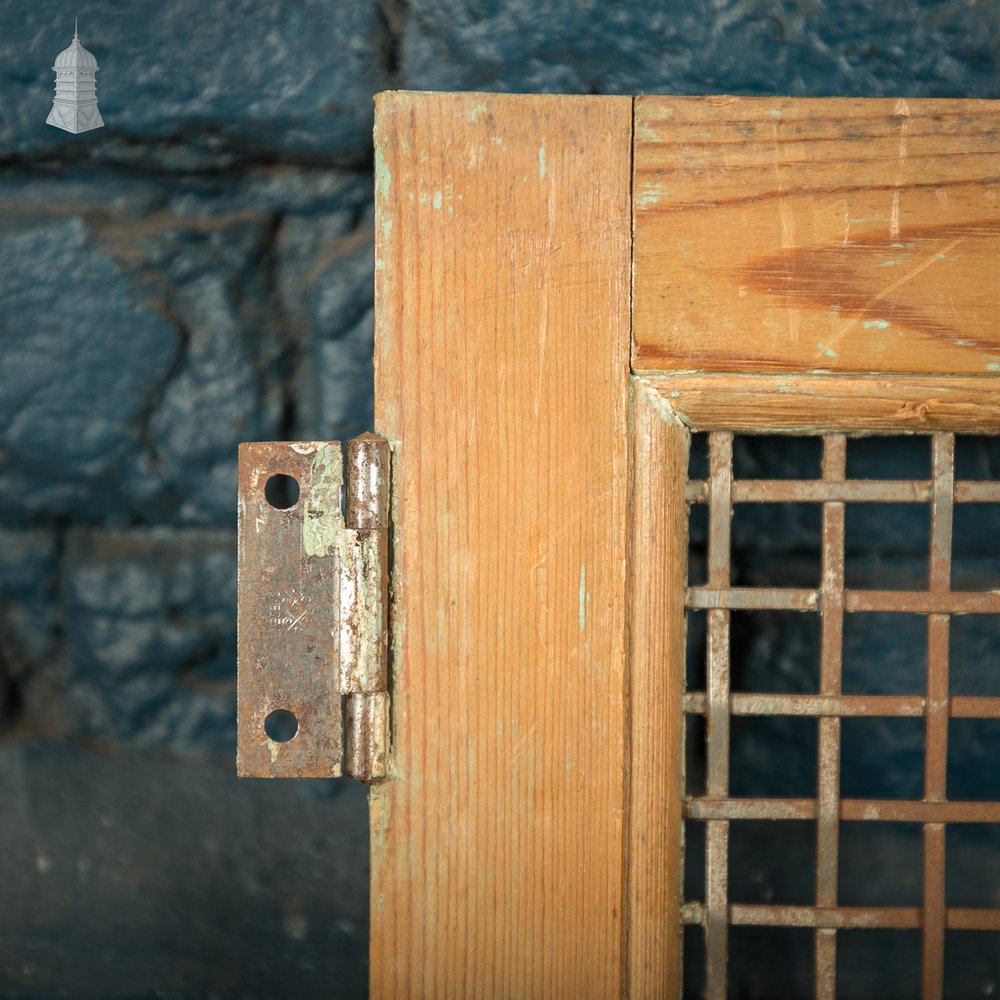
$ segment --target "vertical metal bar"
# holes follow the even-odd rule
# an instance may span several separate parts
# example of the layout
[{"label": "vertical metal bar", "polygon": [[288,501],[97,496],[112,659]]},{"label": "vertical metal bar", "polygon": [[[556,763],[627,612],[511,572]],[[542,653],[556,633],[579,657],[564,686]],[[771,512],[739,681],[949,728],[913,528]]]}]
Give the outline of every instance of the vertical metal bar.
[{"label": "vertical metal bar", "polygon": [[[949,689],[949,618],[947,614],[934,613],[928,616],[927,682],[925,754],[925,801],[942,802],[947,798],[946,780],[948,743]],[[922,969],[922,993],[924,1000],[940,1000],[943,988],[945,909],[945,826],[942,822],[924,824],[924,861]],[[929,588],[932,593],[948,593],[951,585],[951,559],[954,489],[954,434],[936,434],[933,438],[933,488]]]},{"label": "vertical metal bar", "polygon": [[922,997],[926,1000],[939,1000],[943,994],[944,962],[944,935],[946,919],[945,894],[945,823],[930,823],[924,825],[923,913],[922,920],[923,947],[922,952]]},{"label": "vertical metal bar", "polygon": [[[707,793],[710,798],[724,798],[729,796],[729,694],[730,690],[729,611],[714,609],[709,612],[707,662],[708,686],[707,735]],[[728,857],[729,829],[728,820],[708,821],[706,860],[706,996],[711,1000],[725,1000],[727,994],[728,936]],[[708,567],[709,587],[729,587],[730,571],[733,434],[726,432],[713,432],[709,438],[710,453]]]},{"label": "vertical metal bar", "polygon": [[[844,599],[844,503],[828,501],[823,503],[822,579],[820,589],[821,633],[820,694],[839,695],[842,689],[842,654]],[[839,852],[839,815],[841,736],[840,717],[824,717],[819,720],[819,772],[818,776],[816,906],[835,907],[837,903]],[[818,927],[815,932],[815,993],[818,1000],[834,1000],[836,993],[836,930]],[[831,434],[824,437],[823,478],[825,483],[842,483],[846,475],[846,437],[841,434]]]},{"label": "vertical metal bar", "polygon": [[728,882],[729,822],[724,820],[712,820],[707,823],[706,852],[706,918],[705,931],[706,953],[706,1000],[726,1000],[728,972]]},{"label": "vertical metal bar", "polygon": [[924,798],[928,801],[940,802],[946,800],[946,782],[948,739],[949,699],[949,616],[945,614],[930,614],[927,623],[927,687],[926,710],[925,787]]},{"label": "vertical metal bar", "polygon": [[730,717],[729,712],[730,678],[729,623],[730,612],[724,610],[712,609],[708,613],[707,658],[708,688],[707,731],[707,794],[709,798],[716,799],[726,798],[729,794]]},{"label": "vertical metal bar", "polygon": [[709,457],[710,465],[709,496],[708,587],[723,588],[730,586],[730,566],[732,499],[732,466],[733,434],[728,432],[713,432],[709,437]]}]

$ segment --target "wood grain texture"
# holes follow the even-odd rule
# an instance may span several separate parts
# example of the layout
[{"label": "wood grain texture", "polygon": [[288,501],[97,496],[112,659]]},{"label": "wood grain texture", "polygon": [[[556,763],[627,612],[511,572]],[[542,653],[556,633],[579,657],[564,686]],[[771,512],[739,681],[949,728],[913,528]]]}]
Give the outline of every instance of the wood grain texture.
[{"label": "wood grain texture", "polygon": [[682,818],[683,710],[688,523],[685,495],[689,440],[687,429],[664,404],[658,392],[638,383],[633,398],[631,500],[629,564],[629,794],[627,820],[626,912],[627,994],[628,998],[679,997],[681,989]]},{"label": "wood grain texture", "polygon": [[806,375],[684,374],[641,377],[638,382],[656,390],[670,409],[694,431],[728,430],[752,433],[815,433],[832,432],[883,433],[949,431],[985,434],[1000,433],[1000,392],[995,377],[967,377]]},{"label": "wood grain texture", "polygon": [[820,371],[978,374],[1000,371],[1000,284],[995,280],[1000,243],[1000,101],[933,100],[640,97],[636,102],[634,174],[634,367],[639,370]]},{"label": "wood grain texture", "polygon": [[620,996],[623,979],[626,591],[627,540],[631,100],[627,99],[396,93],[376,100],[376,427],[394,443],[393,742],[391,779],[372,792],[372,994],[377,997],[604,998]]}]

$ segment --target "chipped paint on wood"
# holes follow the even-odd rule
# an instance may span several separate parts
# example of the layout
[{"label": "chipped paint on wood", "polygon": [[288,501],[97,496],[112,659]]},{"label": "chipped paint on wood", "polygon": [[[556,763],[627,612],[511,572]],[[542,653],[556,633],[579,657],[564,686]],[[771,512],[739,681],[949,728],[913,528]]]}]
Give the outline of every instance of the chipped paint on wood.
[{"label": "chipped paint on wood", "polygon": [[635,378],[633,382],[633,391],[638,394],[641,405],[649,407],[659,418],[665,424],[687,430],[687,425],[682,417],[662,392],[652,388],[642,378]]}]

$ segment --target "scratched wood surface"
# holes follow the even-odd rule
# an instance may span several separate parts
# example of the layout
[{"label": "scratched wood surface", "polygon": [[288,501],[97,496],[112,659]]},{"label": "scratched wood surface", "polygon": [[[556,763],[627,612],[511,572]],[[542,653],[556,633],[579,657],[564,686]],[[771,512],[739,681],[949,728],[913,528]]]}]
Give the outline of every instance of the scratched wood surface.
[{"label": "scratched wood surface", "polygon": [[1000,371],[1000,284],[995,276],[1000,244],[1000,101],[932,100],[639,97],[635,109],[634,206],[635,259],[633,364],[637,370],[828,371],[981,374]]},{"label": "scratched wood surface", "polygon": [[767,431],[810,434],[836,431],[882,433],[948,431],[971,433],[1000,433],[1000,380],[994,377],[960,376],[913,376],[777,375],[717,373],[682,373],[643,377],[639,383],[660,393],[665,405],[693,430],[727,430],[756,433]]},{"label": "scratched wood surface", "polygon": [[626,588],[628,433],[631,100],[610,98],[389,93],[376,101],[376,428],[394,443],[393,749],[391,779],[372,791],[371,995],[378,997],[605,998],[620,996],[623,982]]},{"label": "scratched wood surface", "polygon": [[685,660],[685,590],[687,579],[687,510],[684,497],[687,474],[689,433],[655,388],[639,382],[633,392],[631,508],[629,562],[629,791],[627,828],[626,899],[627,996],[632,998],[679,997],[681,988],[681,936],[680,913],[682,872],[681,829],[684,664]]}]

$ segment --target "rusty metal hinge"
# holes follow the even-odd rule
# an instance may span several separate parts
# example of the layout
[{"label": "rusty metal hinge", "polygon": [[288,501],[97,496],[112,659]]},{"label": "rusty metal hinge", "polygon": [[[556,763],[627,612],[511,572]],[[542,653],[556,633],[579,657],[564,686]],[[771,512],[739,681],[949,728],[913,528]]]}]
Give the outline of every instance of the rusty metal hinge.
[{"label": "rusty metal hinge", "polygon": [[370,432],[346,442],[346,499],[340,442],[264,442],[239,445],[238,775],[255,777],[332,777],[344,774],[368,783],[386,775],[390,719],[387,668],[389,446],[385,440]]}]

